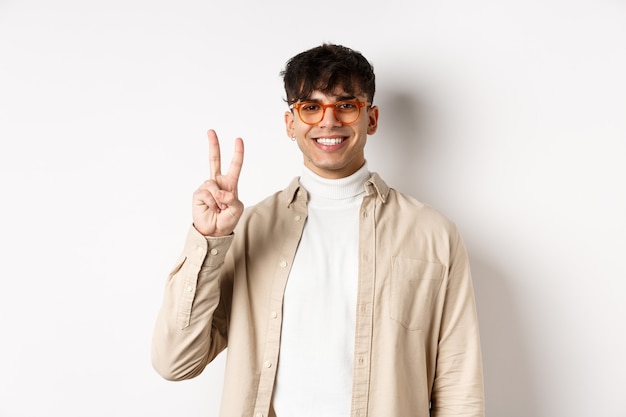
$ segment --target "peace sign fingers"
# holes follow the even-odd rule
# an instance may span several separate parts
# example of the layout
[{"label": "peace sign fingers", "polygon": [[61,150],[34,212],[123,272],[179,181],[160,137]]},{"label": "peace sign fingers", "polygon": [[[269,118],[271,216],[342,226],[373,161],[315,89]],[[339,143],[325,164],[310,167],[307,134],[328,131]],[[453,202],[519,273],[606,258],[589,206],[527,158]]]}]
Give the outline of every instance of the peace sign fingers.
[{"label": "peace sign fingers", "polygon": [[237,186],[243,163],[244,146],[241,138],[235,139],[234,154],[226,176],[221,173],[221,158],[219,141],[214,129],[207,132],[209,144],[210,179],[204,182],[194,194],[192,210],[194,225],[199,232],[206,236],[225,236],[232,232],[243,212],[243,205],[238,197]]}]

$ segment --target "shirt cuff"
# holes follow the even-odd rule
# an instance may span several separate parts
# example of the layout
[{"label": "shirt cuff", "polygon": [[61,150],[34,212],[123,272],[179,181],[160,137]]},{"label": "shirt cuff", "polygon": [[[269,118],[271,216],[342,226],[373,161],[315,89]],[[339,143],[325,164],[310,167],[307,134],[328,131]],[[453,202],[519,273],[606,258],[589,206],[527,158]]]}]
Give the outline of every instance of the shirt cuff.
[{"label": "shirt cuff", "polygon": [[192,225],[189,230],[185,245],[184,253],[188,261],[196,265],[204,267],[210,267],[214,268],[223,264],[228,250],[234,238],[234,234],[222,237],[208,237],[204,236]]}]

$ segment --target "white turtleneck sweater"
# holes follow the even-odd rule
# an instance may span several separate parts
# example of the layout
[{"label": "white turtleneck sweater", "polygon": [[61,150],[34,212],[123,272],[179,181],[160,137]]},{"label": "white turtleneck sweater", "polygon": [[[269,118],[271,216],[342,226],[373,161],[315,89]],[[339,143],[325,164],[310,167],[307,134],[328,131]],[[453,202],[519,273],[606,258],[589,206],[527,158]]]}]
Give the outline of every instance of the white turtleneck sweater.
[{"label": "white turtleneck sweater", "polygon": [[274,398],[274,408],[278,417],[349,417],[351,404],[356,302],[358,275],[358,243],[359,211],[365,191],[364,183],[371,177],[366,164],[359,171],[347,178],[331,180],[320,177],[305,167],[300,183],[309,193],[308,216],[289,277],[284,298],[283,320],[279,363]]}]

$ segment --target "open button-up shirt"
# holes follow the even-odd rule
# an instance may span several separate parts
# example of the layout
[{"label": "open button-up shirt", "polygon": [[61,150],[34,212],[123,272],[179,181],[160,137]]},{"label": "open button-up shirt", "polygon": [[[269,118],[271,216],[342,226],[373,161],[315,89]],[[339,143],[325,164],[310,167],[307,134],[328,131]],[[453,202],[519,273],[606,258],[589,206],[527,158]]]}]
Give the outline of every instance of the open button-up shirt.
[{"label": "open button-up shirt", "polygon": [[[376,173],[365,184],[366,192],[359,215],[359,266],[351,417],[484,417],[483,383],[479,335],[468,257],[455,225],[432,208],[389,188]],[[191,228],[182,254],[167,280],[164,299],[154,330],[152,354],[154,368],[166,379],[181,380],[197,376],[221,351],[228,348],[220,417],[273,417],[272,396],[279,359],[283,298],[289,273],[307,217],[307,193],[296,178],[289,187],[246,210],[233,235],[220,238],[206,238]]]}]

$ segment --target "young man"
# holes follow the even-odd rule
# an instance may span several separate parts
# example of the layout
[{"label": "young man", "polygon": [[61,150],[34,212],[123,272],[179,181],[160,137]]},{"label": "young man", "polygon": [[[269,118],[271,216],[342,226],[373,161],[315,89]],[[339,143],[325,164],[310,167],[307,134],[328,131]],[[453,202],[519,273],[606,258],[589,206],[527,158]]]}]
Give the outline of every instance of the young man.
[{"label": "young man", "polygon": [[243,160],[243,141],[236,139],[234,156],[227,173],[222,175],[219,145],[215,132],[209,130],[211,177],[193,195],[193,220],[183,252],[167,282],[164,301],[154,332],[152,357],[155,369],[166,379],[179,380],[196,377],[221,351],[228,347],[221,417],[335,417],[484,416],[483,389],[479,335],[467,254],[454,224],[429,207],[388,187],[377,174],[369,172],[364,153],[367,136],[376,133],[379,111],[373,103],[376,82],[371,65],[360,53],[338,45],[322,45],[292,57],[283,73],[289,109],[285,114],[286,131],[303,152],[303,173],[284,190],[245,210],[237,195],[237,183]]}]

